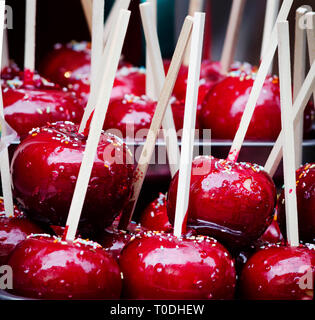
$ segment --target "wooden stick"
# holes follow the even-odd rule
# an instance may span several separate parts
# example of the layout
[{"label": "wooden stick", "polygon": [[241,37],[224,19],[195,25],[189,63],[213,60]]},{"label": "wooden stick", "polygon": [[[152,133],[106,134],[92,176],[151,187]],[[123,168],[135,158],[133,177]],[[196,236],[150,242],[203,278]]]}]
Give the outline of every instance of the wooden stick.
[{"label": "wooden stick", "polygon": [[3,40],[2,58],[2,61],[1,68],[9,67],[10,63],[9,53],[8,36],[7,28],[4,29]]},{"label": "wooden stick", "polygon": [[228,73],[230,67],[233,62],[236,50],[238,35],[240,30],[241,22],[245,5],[247,0],[233,0],[232,8],[229,19],[227,31],[225,38],[221,59],[221,73],[224,74]]},{"label": "wooden stick", "polygon": [[157,136],[163,120],[176,80],[190,36],[193,23],[193,18],[189,16],[185,19],[177,44],[162,91],[158,101],[154,116],[151,123],[150,129],[139,160],[134,176],[133,193],[129,202],[123,213],[119,223],[119,229],[125,230],[131,220],[143,183],[155,146]]},{"label": "wooden stick", "polygon": [[280,0],[267,0],[266,8],[264,25],[263,36],[261,51],[261,52],[260,56],[262,60],[265,51],[266,51],[272,31],[274,27],[278,12],[280,4]]},{"label": "wooden stick", "polygon": [[[315,85],[315,61],[313,63],[310,70],[295,100],[293,105],[293,109],[294,125],[297,126],[298,122],[303,115],[306,106],[311,96],[313,89]],[[283,133],[281,132],[278,137],[268,158],[265,165],[265,171],[268,172],[271,177],[274,175],[279,165],[282,158],[282,147]]]},{"label": "wooden stick", "polygon": [[281,114],[283,137],[283,155],[284,173],[285,195],[286,222],[287,236],[288,243],[292,246],[299,246],[298,218],[297,206],[296,185],[295,154],[294,139],[294,127],[293,120],[292,97],[291,68],[290,56],[289,21],[281,21],[277,23],[278,39],[278,52],[280,88]]},{"label": "wooden stick", "polygon": [[[8,149],[6,146],[2,151],[0,155],[0,160],[1,180],[3,193],[5,213],[6,217],[10,217],[14,215],[14,211],[13,198],[11,186],[10,164],[9,161]],[[0,52],[2,52],[3,36],[4,25],[5,11],[5,1],[0,1]],[[4,121],[4,111],[2,94],[1,83],[0,84],[0,116]],[[6,135],[6,126],[3,120],[1,124],[1,132],[2,140]],[[1,55],[0,56],[0,66],[1,64]]]},{"label": "wooden stick", "polygon": [[190,189],[191,173],[193,153],[195,128],[198,97],[200,72],[202,56],[203,41],[205,21],[205,13],[195,13],[194,18],[194,23],[191,40],[191,48],[189,68],[185,109],[182,145],[182,153],[180,161],[180,165],[177,196],[176,203],[176,208],[174,230],[174,235],[177,237],[181,237],[183,230],[185,218],[188,208]]},{"label": "wooden stick", "polygon": [[90,33],[92,33],[92,10],[93,12],[92,6],[93,8],[92,1],[94,0],[81,0],[81,4],[84,12],[85,17]]},{"label": "wooden stick", "polygon": [[[147,44],[146,51],[146,94],[149,98],[153,100],[157,100],[157,94],[154,87],[154,80],[152,63],[150,60],[150,56],[148,46]],[[151,17],[150,26],[151,24],[157,28],[157,0],[147,0],[146,2],[141,5],[140,4],[140,9],[143,4],[150,4],[151,6]]]},{"label": "wooden stick", "polygon": [[98,70],[104,70],[105,65],[101,63],[106,60],[103,56],[103,50],[104,46],[103,41],[103,30],[104,14],[104,10],[105,0],[94,0],[92,10],[93,15],[92,32],[92,42],[91,65],[90,88],[90,93],[87,105],[84,112],[80,125],[79,130],[80,134],[84,132],[86,125],[95,107],[97,100],[98,96],[98,92],[101,81],[103,75]]},{"label": "wooden stick", "polygon": [[[113,22],[117,21],[120,10],[126,10],[129,6],[130,0],[116,0],[108,18],[105,24],[104,30],[107,30],[104,34],[104,41],[105,45],[102,56],[101,61],[102,65],[97,68],[104,70],[104,65],[108,58],[110,49],[110,42],[111,44],[113,39],[114,33],[112,28]],[[102,77],[101,73],[96,74],[96,84],[97,88],[95,90],[97,94],[89,95],[89,99],[82,118],[80,125],[79,132],[82,133],[84,132],[88,121],[94,109],[98,92]]]},{"label": "wooden stick", "polygon": [[97,77],[98,75],[98,70],[100,67],[101,59],[104,47],[103,40],[104,13],[105,0],[93,0],[93,4],[92,29],[92,37],[91,60],[91,65],[90,88],[90,96],[97,97],[97,89],[99,85]]},{"label": "wooden stick", "polygon": [[[236,134],[231,148],[228,156],[228,160],[236,162],[242,145],[244,140],[258,99],[269,69],[273,59],[277,46],[277,30],[275,26],[272,33],[269,44],[257,73],[253,86],[244,111],[238,130]],[[277,18],[277,22],[281,21],[286,19],[292,6],[293,0],[284,0]]]},{"label": "wooden stick", "polygon": [[35,40],[36,32],[36,0],[26,0],[26,22],[25,41],[25,45],[24,66],[24,70],[28,70],[32,72],[36,71],[35,70],[35,46],[36,38]]},{"label": "wooden stick", "polygon": [[[295,40],[294,51],[293,90],[293,101],[295,101],[297,95],[300,90],[302,85],[305,78],[305,69],[306,65],[305,61],[306,51],[306,41],[305,32],[302,28],[301,30],[299,22],[305,14],[311,10],[311,7],[307,6],[302,6],[296,10],[295,25]],[[303,116],[299,121],[298,125],[295,129],[295,164],[297,170],[302,163],[303,139]]]},{"label": "wooden stick", "polygon": [[105,67],[103,74],[100,93],[97,102],[92,120],[84,154],[71,204],[66,226],[65,236],[66,240],[74,240],[85,198],[95,157],[105,118],[116,73],[130,17],[130,11],[125,10],[121,10],[115,26],[115,35],[112,39],[111,48]]},{"label": "wooden stick", "polygon": [[[309,27],[307,29],[307,36],[308,48],[310,65],[312,64],[315,59],[315,12],[308,12],[310,13],[306,13],[306,20],[308,21],[308,25],[310,23]],[[313,91],[313,98],[315,104],[315,88]]]},{"label": "wooden stick", "polygon": [[[162,90],[165,80],[165,75],[162,57],[159,45],[156,27],[150,22],[153,20],[152,15],[152,5],[147,2],[140,5],[140,9],[146,42],[147,44],[148,56],[152,62],[150,66],[152,73],[153,90],[152,91],[154,100],[157,100]],[[163,130],[166,145],[171,175],[173,177],[179,169],[178,163],[180,158],[180,151],[178,143],[171,105],[169,104],[166,110],[162,125],[164,130]]]},{"label": "wooden stick", "polygon": [[[202,12],[204,9],[205,5],[204,0],[190,0],[189,4],[189,8],[188,15],[191,16],[195,16],[193,15],[197,12]],[[191,40],[190,40],[187,47],[184,58],[183,65],[187,66],[189,65],[190,57],[189,57],[191,50],[190,51],[191,45]]]},{"label": "wooden stick", "polygon": [[111,30],[113,25],[117,20],[119,13],[121,9],[127,10],[129,8],[130,2],[132,0],[115,0],[115,1],[107,19],[104,26],[104,35],[103,33],[104,39],[104,44],[106,44],[109,39],[110,33],[111,35]]}]

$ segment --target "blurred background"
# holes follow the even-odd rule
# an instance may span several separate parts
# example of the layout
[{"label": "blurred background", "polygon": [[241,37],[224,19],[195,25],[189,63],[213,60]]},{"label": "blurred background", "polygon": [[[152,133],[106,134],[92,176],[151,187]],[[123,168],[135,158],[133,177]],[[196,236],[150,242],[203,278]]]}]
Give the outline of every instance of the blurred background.
[{"label": "blurred background", "polygon": [[[72,40],[90,40],[90,36],[82,9],[80,0],[37,0],[37,16],[36,61],[39,62],[47,52],[51,50],[55,43],[66,43]],[[236,56],[238,61],[246,61],[258,65],[261,46],[266,0],[249,0],[246,4]],[[171,58],[176,40],[184,19],[188,12],[189,0],[158,0],[158,24],[160,44],[164,58]],[[214,60],[219,60],[221,53],[231,6],[233,0],[206,0],[208,25],[206,31],[209,50],[204,51]],[[144,64],[144,44],[138,5],[141,0],[131,0],[132,15],[124,50],[124,55],[129,62],[139,66]],[[13,8],[13,29],[9,31],[10,56],[21,66],[23,62],[25,9],[25,0],[8,0],[5,2]],[[292,36],[294,32],[294,14],[297,7],[306,4],[315,6],[315,0],[295,0],[289,18]],[[106,16],[115,0],[105,0]]]}]

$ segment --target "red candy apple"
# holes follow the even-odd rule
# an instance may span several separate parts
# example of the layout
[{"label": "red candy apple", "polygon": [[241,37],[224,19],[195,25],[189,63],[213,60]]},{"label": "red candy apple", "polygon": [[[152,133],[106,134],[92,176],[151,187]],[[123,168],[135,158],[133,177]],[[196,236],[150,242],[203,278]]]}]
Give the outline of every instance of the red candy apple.
[{"label": "red candy apple", "polygon": [[[212,137],[218,139],[233,139],[237,130],[254,82],[255,74],[251,74],[241,71],[236,71],[229,74],[229,76],[216,84],[214,88],[210,90],[202,105],[201,116],[202,127],[207,128],[212,130]],[[275,140],[280,132],[281,128],[281,118],[279,86],[278,78],[267,76],[262,90],[258,100],[256,106],[250,125],[247,132],[246,138],[252,140]]]},{"label": "red candy apple", "polygon": [[[40,71],[44,76],[53,81],[74,91],[81,96],[85,103],[88,101],[90,86],[91,58],[91,44],[88,42],[79,42],[73,41],[64,45],[60,44],[56,44],[53,51],[52,50],[42,62],[40,67]],[[127,66],[130,67],[131,65],[122,61],[121,60],[119,67]]]},{"label": "red candy apple", "polygon": [[121,98],[125,96],[125,94],[132,94],[136,96],[141,96],[145,94],[145,69],[141,68],[131,67],[127,67],[125,66],[118,70],[114,83],[114,85],[111,96],[112,99],[117,98]]},{"label": "red candy apple", "polygon": [[[203,156],[205,157],[197,157],[193,162],[190,192],[190,200],[187,215],[187,226],[196,229],[198,233],[213,236],[223,243],[233,247],[241,247],[249,245],[263,234],[272,221],[276,197],[276,189],[272,180],[261,166],[247,163],[234,163],[227,161]],[[177,191],[178,177],[177,173],[171,183],[169,188],[167,206],[168,214],[171,224],[174,220]]]},{"label": "red candy apple", "polygon": [[[29,135],[18,147],[13,156],[11,168],[14,191],[17,201],[36,219],[56,225],[64,225],[66,221],[85,147],[87,137],[78,133],[78,126],[68,122],[58,122],[41,128],[34,129]],[[116,136],[103,133],[99,143],[82,213],[80,226],[83,236],[92,229],[94,234],[112,223],[115,218],[120,212],[129,198],[133,171],[133,166],[127,158],[131,156],[129,149]]]},{"label": "red candy apple", "polygon": [[[130,95],[141,96],[145,94],[145,69],[127,66],[124,66],[117,72],[113,88],[111,94],[111,100],[124,99],[124,95]],[[74,91],[87,103],[89,97],[90,87],[90,81],[88,77],[82,77],[79,79],[74,79],[68,86],[68,88]]]},{"label": "red candy apple", "polygon": [[124,276],[123,283],[123,297],[130,299],[232,299],[234,295],[235,279],[235,274],[234,263],[226,249],[215,240],[207,237],[195,237],[179,239],[170,234],[166,234],[154,232],[147,232],[149,233],[140,234],[126,246],[122,252],[119,263]]},{"label": "red candy apple", "polygon": [[91,47],[89,42],[76,42],[74,41],[65,45],[57,44],[54,46],[54,50],[50,52],[46,58],[42,62],[40,67],[40,71],[43,76],[63,86],[66,86],[73,81],[77,80],[79,78],[84,78],[89,77],[90,73]]},{"label": "red candy apple", "polygon": [[155,230],[169,232],[172,230],[172,226],[169,221],[167,213],[166,198],[165,194],[160,193],[158,198],[151,202],[142,214],[140,220],[140,224],[145,228],[149,230]]},{"label": "red candy apple", "polygon": [[16,130],[20,137],[24,138],[31,129],[36,127],[43,126],[50,122],[61,121],[72,121],[77,123],[81,120],[83,113],[83,106],[81,102],[74,93],[70,92],[66,89],[62,90],[54,84],[47,81],[36,74],[28,79],[27,71],[20,74],[22,78],[17,78],[4,82],[2,96],[3,94],[4,112],[5,118],[12,128]]},{"label": "red candy apple", "polygon": [[[151,124],[152,119],[156,108],[156,103],[144,95],[140,97],[133,95],[126,94],[124,97],[114,99],[110,102],[104,125],[104,130],[113,129],[119,130],[119,133],[124,137],[129,136],[136,137],[137,133],[140,134],[139,130],[144,129],[149,129]],[[148,132],[144,132],[144,136],[146,136]]]},{"label": "red candy apple", "polygon": [[[306,242],[315,242],[315,163],[311,163],[305,165],[297,170],[296,174],[297,186],[296,190],[297,194],[298,216],[299,231],[300,239]],[[283,234],[286,235],[285,203],[284,194],[283,191],[279,198],[278,203],[278,207],[279,221]]]},{"label": "red candy apple", "polygon": [[253,255],[248,261],[242,272],[240,284],[242,296],[246,299],[263,300],[309,300],[313,299],[314,295],[315,257],[315,251],[305,247],[299,247],[277,246],[273,245],[262,249]]},{"label": "red candy apple", "polygon": [[4,210],[4,203],[2,198],[0,198],[0,266],[6,263],[9,255],[21,241],[25,240],[28,235],[34,233],[39,233],[43,231],[40,228],[29,220],[27,218],[24,213],[19,210],[15,205],[14,210],[14,215],[10,217],[6,217]]},{"label": "red candy apple", "polygon": [[29,236],[27,239],[18,245],[10,257],[8,264],[12,267],[14,275],[12,293],[21,296],[42,299],[119,299],[121,290],[121,276],[119,268],[117,264],[112,257],[110,257],[100,245],[94,242],[78,239],[71,242],[62,241],[61,238],[53,237],[46,235]]},{"label": "red candy apple", "polygon": [[[110,103],[103,129],[111,131],[123,138],[124,137],[134,138],[137,140],[142,140],[147,135],[147,131],[142,131],[142,129],[149,129],[153,118],[156,107],[156,102],[144,95],[139,97],[132,94],[125,94],[123,97],[113,98]],[[183,128],[185,102],[177,100],[173,97],[170,101],[174,120],[175,127],[177,131]],[[196,128],[199,128],[199,123],[197,119]],[[113,128],[116,131],[112,131]]]},{"label": "red candy apple", "polygon": [[[67,86],[74,83],[81,79],[89,79],[91,66],[90,67],[91,59],[91,43],[83,41],[79,42],[73,41],[67,44],[56,44],[53,49],[45,58],[41,63],[40,68],[40,72],[47,78],[63,86]],[[122,61],[119,66],[128,66],[130,65]]]}]

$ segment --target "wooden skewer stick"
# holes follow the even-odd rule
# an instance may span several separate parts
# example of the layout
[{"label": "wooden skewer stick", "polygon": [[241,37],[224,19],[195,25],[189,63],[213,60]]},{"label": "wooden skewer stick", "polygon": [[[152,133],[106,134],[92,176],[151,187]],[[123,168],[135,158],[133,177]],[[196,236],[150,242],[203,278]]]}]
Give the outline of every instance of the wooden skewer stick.
[{"label": "wooden skewer stick", "polygon": [[81,4],[84,12],[85,17],[90,33],[92,33],[92,10],[93,12],[92,6],[93,8],[92,1],[94,0],[81,0]]},{"label": "wooden skewer stick", "polygon": [[[276,50],[278,41],[277,40],[277,32],[276,25],[272,32],[272,33],[268,47],[262,60],[259,68],[250,94],[238,129],[236,134],[228,156],[228,160],[236,162],[242,145],[246,135],[254,110],[265,80],[266,78]],[[277,22],[287,19],[290,10],[294,0],[284,0],[277,18]]]},{"label": "wooden skewer stick", "polygon": [[[157,94],[154,87],[154,80],[152,63],[150,59],[149,49],[147,44],[146,51],[146,94],[149,98],[153,100],[157,100]],[[140,9],[143,4],[150,4],[152,13],[151,15],[151,19],[150,24],[157,26],[157,0],[147,0],[146,2],[140,5]]]},{"label": "wooden skewer stick", "polygon": [[1,69],[2,67],[2,69],[9,66],[10,64],[9,48],[8,41],[8,35],[7,28],[4,29],[3,40],[2,58]]},{"label": "wooden skewer stick", "polygon": [[83,158],[78,177],[75,188],[66,225],[65,238],[70,241],[74,240],[76,233],[86,194],[95,157],[105,118],[116,73],[130,17],[130,11],[125,10],[121,10],[116,24],[108,58],[105,65],[105,69],[101,70],[103,75],[98,98],[90,128],[90,129]]},{"label": "wooden skewer stick", "polygon": [[[293,105],[293,109],[294,125],[296,126],[303,115],[306,106],[311,96],[313,88],[315,87],[315,61],[313,63],[310,70],[295,100]],[[268,172],[271,177],[274,175],[279,165],[282,158],[282,147],[283,133],[281,132],[278,137],[268,158],[265,165],[265,171]]]},{"label": "wooden skewer stick", "polygon": [[119,13],[121,9],[127,10],[129,8],[130,2],[132,0],[115,0],[115,1],[107,19],[104,26],[104,35],[103,33],[104,39],[103,38],[105,45],[109,39],[109,35],[110,37],[112,27],[117,20]]},{"label": "wooden skewer stick", "polygon": [[[140,9],[144,31],[147,45],[148,56],[152,62],[150,66],[152,69],[152,81],[154,85],[152,91],[154,95],[152,99],[157,100],[162,91],[165,80],[165,75],[162,57],[159,45],[156,27],[151,23],[152,19],[152,5],[147,2],[140,5]],[[163,130],[166,145],[171,175],[173,177],[179,169],[178,163],[180,158],[180,153],[172,111],[170,104],[169,104],[166,110],[162,125],[164,130]]]},{"label": "wooden skewer stick", "polygon": [[103,34],[104,16],[105,0],[93,0],[93,6],[92,29],[92,37],[91,60],[91,65],[90,88],[90,94],[93,98],[97,96],[98,80],[97,78],[98,74],[98,68],[99,68],[104,46],[103,43]]},{"label": "wooden skewer stick", "polygon": [[280,4],[280,0],[267,0],[266,8],[264,25],[263,36],[261,51],[260,57],[262,59],[267,48],[272,31],[274,27],[278,12]]},{"label": "wooden skewer stick", "polygon": [[35,53],[36,31],[36,0],[26,0],[26,20],[25,43],[25,47],[24,66],[24,70],[28,70],[32,72],[36,71],[35,70]]},{"label": "wooden skewer stick", "polygon": [[[302,85],[305,78],[305,69],[306,65],[305,61],[306,51],[306,42],[305,31],[300,26],[300,21],[307,12],[311,11],[311,7],[307,6],[302,6],[296,10],[295,25],[295,38],[294,51],[293,90],[293,101],[295,101],[297,95],[300,90]],[[299,121],[298,125],[295,129],[295,163],[296,169],[299,168],[302,163],[302,154],[303,146],[302,148],[303,140],[303,116]]]},{"label": "wooden skewer stick", "polygon": [[174,235],[177,237],[181,237],[183,230],[183,226],[188,207],[190,192],[191,171],[193,154],[194,138],[196,119],[197,105],[200,73],[202,54],[205,19],[205,13],[195,13],[194,18],[194,23],[191,40],[191,48],[189,68],[185,109],[182,145],[182,153],[180,163],[177,198],[176,203],[175,221],[174,228]]},{"label": "wooden skewer stick", "polygon": [[94,110],[98,95],[98,92],[101,81],[103,75],[98,71],[104,69],[104,64],[101,66],[102,61],[105,61],[103,55],[104,48],[103,41],[103,30],[104,14],[104,10],[105,0],[93,0],[93,6],[92,10],[93,14],[92,31],[92,41],[91,64],[90,89],[90,93],[87,105],[84,112],[80,125],[79,132],[83,133],[89,118]]},{"label": "wooden skewer stick", "polygon": [[121,217],[119,224],[119,229],[125,230],[130,222],[138,200],[143,183],[152,155],[153,154],[158,133],[161,127],[165,112],[169,104],[169,102],[175,83],[182,62],[189,38],[190,38],[193,21],[192,17],[188,16],[185,20],[177,44],[161,94],[158,101],[157,105],[145,143],[134,175],[133,192],[128,205],[126,207]]},{"label": "wooden skewer stick", "polygon": [[[310,64],[311,65],[315,59],[315,12],[308,12],[310,13],[306,13],[306,20],[309,25],[309,26],[307,29],[307,36],[308,48]],[[315,104],[315,88],[313,91],[313,98]]]},{"label": "wooden skewer stick", "polygon": [[[6,217],[10,217],[14,215],[14,211],[13,198],[11,186],[11,182],[10,167],[9,160],[8,149],[6,146],[2,151],[0,155],[0,162],[1,178],[3,193],[5,213]],[[3,36],[4,23],[5,11],[5,1],[0,1],[0,52],[2,52]],[[3,104],[1,84],[0,85],[0,115],[1,119],[4,119],[4,109]],[[1,123],[1,137],[6,136],[6,128],[5,123]],[[1,54],[0,56],[0,66],[1,64]]]},{"label": "wooden skewer stick", "polygon": [[[261,61],[265,52],[276,20],[280,4],[280,0],[267,0],[265,18],[263,36],[260,59],[261,57]],[[269,69],[269,73],[271,74],[273,69],[273,61],[272,59],[271,65]]]},{"label": "wooden skewer stick", "polygon": [[[130,4],[130,0],[116,0],[108,18],[105,24],[104,30],[107,30],[104,34],[104,41],[105,45],[102,56],[101,61],[102,65],[101,65],[100,69],[103,69],[105,63],[108,58],[110,49],[110,45],[108,45],[112,42],[112,38],[115,34],[109,30],[114,24],[117,21],[120,10],[127,10]],[[97,88],[95,89],[96,93],[89,96],[88,103],[86,107],[80,124],[79,133],[83,133],[85,129],[89,119],[94,109],[96,103],[97,95],[102,78],[102,74],[97,72],[96,77],[96,81],[95,81]],[[106,32],[106,37],[105,35]]]},{"label": "wooden skewer stick", "polygon": [[233,0],[232,8],[229,19],[227,31],[225,38],[221,59],[221,74],[225,74],[229,71],[230,67],[233,62],[236,50],[239,31],[240,31],[241,22],[245,5],[247,0]]},{"label": "wooden skewer stick", "polygon": [[[190,16],[194,16],[195,12],[201,12],[204,10],[205,4],[205,0],[190,0],[189,4],[189,8],[188,15]],[[191,49],[190,51],[191,45],[191,39],[188,44],[187,49],[184,56],[183,65],[187,66],[189,65],[190,55]]]},{"label": "wooden skewer stick", "polygon": [[288,243],[292,246],[299,246],[298,220],[296,186],[295,154],[294,139],[293,108],[292,107],[292,93],[290,52],[289,25],[287,21],[281,21],[277,23],[278,37],[279,74],[280,84],[281,115],[283,135],[283,155],[284,173],[285,195],[286,223],[287,235]]}]

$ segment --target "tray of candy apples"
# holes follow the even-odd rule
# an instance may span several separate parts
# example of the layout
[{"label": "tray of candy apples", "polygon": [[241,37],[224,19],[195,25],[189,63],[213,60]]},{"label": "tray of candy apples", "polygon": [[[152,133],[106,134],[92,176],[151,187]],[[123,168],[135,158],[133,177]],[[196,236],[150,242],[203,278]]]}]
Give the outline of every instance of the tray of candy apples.
[{"label": "tray of candy apples", "polygon": [[[0,299],[14,300],[27,299],[211,299],[310,300],[314,298],[315,254],[315,138],[312,129],[314,106],[310,99],[315,88],[314,31],[307,31],[307,45],[310,61],[309,69],[300,45],[306,31],[296,27],[296,50],[291,60],[290,41],[287,18],[292,6],[292,0],[284,0],[280,10],[274,7],[273,18],[266,14],[265,43],[259,67],[233,62],[239,26],[246,1],[233,1],[221,62],[202,60],[203,42],[206,16],[193,0],[190,11],[183,24],[172,60],[163,60],[160,51],[152,2],[142,3],[140,9],[147,49],[147,68],[138,68],[125,61],[121,54],[131,13],[122,3],[114,7],[104,26],[104,0],[85,1],[84,10],[90,10],[92,42],[74,42],[64,45],[58,44],[42,63],[38,73],[35,69],[35,32],[36,2],[26,1],[25,63],[23,71],[7,59],[1,76],[2,92],[0,111],[8,125],[16,131],[19,139],[1,151],[0,167],[3,196],[0,200],[0,264],[8,268],[6,287],[0,289]],[[278,48],[279,76],[271,75],[269,71]],[[310,8],[303,6],[297,10],[296,17],[315,17]],[[0,17],[4,17],[4,4],[0,2]],[[5,138],[7,127],[2,125],[1,138]],[[291,78],[291,63],[294,71]]]}]

